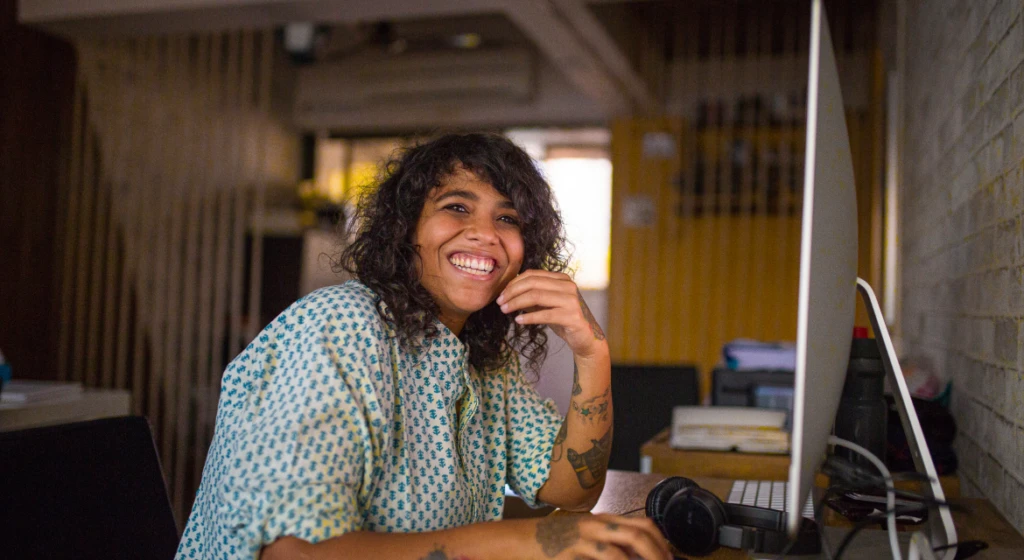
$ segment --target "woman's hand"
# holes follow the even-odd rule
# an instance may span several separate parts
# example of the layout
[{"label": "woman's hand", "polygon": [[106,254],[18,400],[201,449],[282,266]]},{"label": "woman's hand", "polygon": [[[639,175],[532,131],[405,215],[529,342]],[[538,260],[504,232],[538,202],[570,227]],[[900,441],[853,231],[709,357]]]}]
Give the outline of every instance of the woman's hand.
[{"label": "woman's hand", "polygon": [[260,558],[267,560],[276,559],[324,560],[385,558],[400,560],[456,560],[467,559],[488,560],[671,560],[668,544],[649,518],[629,518],[615,515],[555,514],[540,518],[478,523],[441,531],[417,533],[379,533],[360,531],[349,533],[313,544],[293,537],[284,537],[263,548]]},{"label": "woman's hand", "polygon": [[559,515],[555,514],[539,519],[536,525],[536,539],[546,558],[567,559],[631,560],[635,558],[646,560],[668,560],[672,558],[666,541],[653,522],[647,518],[630,518],[613,515]]},{"label": "woman's hand", "polygon": [[506,314],[521,312],[514,318],[518,324],[546,324],[568,344],[574,355],[586,358],[607,347],[604,333],[587,306],[578,288],[572,279],[566,274],[535,270],[527,270],[511,280],[497,299],[497,303]]}]

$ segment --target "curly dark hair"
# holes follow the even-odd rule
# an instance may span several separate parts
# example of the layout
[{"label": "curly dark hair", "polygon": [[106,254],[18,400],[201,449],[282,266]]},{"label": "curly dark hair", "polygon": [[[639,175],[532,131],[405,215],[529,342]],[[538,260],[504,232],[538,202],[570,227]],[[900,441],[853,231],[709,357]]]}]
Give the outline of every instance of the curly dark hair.
[{"label": "curly dark hair", "polygon": [[[365,192],[360,199],[356,216],[360,225],[355,240],[342,252],[340,264],[383,299],[393,316],[393,321],[400,338],[407,342],[421,333],[431,337],[439,334],[434,319],[439,316],[439,308],[428,291],[421,285],[416,270],[417,248],[411,241],[428,194],[441,185],[460,168],[471,172],[510,200],[519,215],[524,246],[523,271],[531,268],[563,273],[567,268],[566,242],[561,219],[553,201],[551,189],[529,156],[507,138],[494,133],[445,134],[425,143],[397,151],[384,165],[376,187]],[[493,302],[468,317],[459,337],[469,350],[469,362],[479,371],[492,370],[508,363],[514,351],[518,351],[527,359],[529,369],[536,372],[546,354],[547,336],[543,325],[519,325]]]}]

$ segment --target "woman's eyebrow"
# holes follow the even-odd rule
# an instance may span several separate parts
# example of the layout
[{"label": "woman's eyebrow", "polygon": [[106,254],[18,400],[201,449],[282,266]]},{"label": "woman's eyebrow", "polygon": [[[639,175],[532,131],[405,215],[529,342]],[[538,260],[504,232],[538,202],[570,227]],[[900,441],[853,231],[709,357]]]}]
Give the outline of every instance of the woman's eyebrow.
[{"label": "woman's eyebrow", "polygon": [[475,202],[479,200],[479,197],[474,193],[470,191],[461,189],[455,189],[444,192],[435,198],[435,202],[440,202],[448,198],[459,197],[468,199]]},{"label": "woman's eyebrow", "polygon": [[[462,189],[454,189],[445,192],[437,196],[434,200],[435,203],[439,203],[448,198],[464,198],[476,202],[480,200],[477,194],[471,191]],[[501,208],[515,210],[514,204],[509,199],[504,199],[497,204]]]}]

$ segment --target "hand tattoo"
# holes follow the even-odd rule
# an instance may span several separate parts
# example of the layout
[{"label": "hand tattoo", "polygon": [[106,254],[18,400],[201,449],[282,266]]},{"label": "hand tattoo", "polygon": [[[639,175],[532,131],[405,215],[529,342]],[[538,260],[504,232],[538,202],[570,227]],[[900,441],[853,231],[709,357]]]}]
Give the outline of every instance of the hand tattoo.
[{"label": "hand tattoo", "polygon": [[582,392],[582,388],[579,382],[579,378],[578,367],[574,361],[574,378],[572,392],[572,396],[578,395]]},{"label": "hand tattoo", "polygon": [[606,338],[602,330],[586,303],[580,291],[577,289],[578,298],[582,311],[592,330],[594,337],[598,340],[605,340]]},{"label": "hand tattoo", "polygon": [[582,420],[592,424],[598,421],[604,422],[608,420],[608,411],[610,402],[607,398],[611,392],[609,387],[602,395],[596,396],[586,400],[579,404],[574,400],[571,401],[571,408],[580,415]]},{"label": "hand tattoo", "polygon": [[579,516],[565,516],[559,515],[545,517],[538,522],[537,527],[536,540],[540,544],[545,555],[551,559],[577,542],[579,538]]},{"label": "hand tattoo", "polygon": [[559,461],[562,456],[562,450],[564,442],[567,436],[567,421],[564,419],[562,425],[554,441],[551,460],[553,462]]},{"label": "hand tattoo", "polygon": [[567,452],[567,458],[575,471],[582,488],[587,489],[594,487],[602,481],[607,470],[612,440],[612,428],[610,427],[600,440],[592,440],[593,446],[590,450],[580,453],[570,448]]}]

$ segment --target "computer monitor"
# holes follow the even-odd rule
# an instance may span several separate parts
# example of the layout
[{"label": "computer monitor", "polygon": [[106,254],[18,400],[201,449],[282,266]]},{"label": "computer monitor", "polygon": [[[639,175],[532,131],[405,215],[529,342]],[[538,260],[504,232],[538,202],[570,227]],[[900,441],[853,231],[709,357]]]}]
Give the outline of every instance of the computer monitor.
[{"label": "computer monitor", "polygon": [[[787,531],[795,539],[800,526],[802,506],[809,493],[816,473],[824,459],[846,377],[858,291],[864,299],[882,356],[882,360],[917,470],[931,480],[923,486],[925,493],[940,501],[945,499],[878,303],[868,283],[857,278],[858,244],[856,195],[852,160],[837,67],[822,0],[812,0],[807,106],[807,127],[798,301],[797,357],[795,366],[790,465],[786,497]],[[956,534],[948,507],[930,507],[927,535],[933,546],[955,543]],[[952,560],[956,547],[947,549],[942,557]]]},{"label": "computer monitor", "polygon": [[[807,106],[805,168],[798,301],[798,316],[789,480],[787,491],[787,512],[800,512],[812,485],[815,474],[823,460],[844,384],[854,326],[858,254],[857,204],[852,159],[837,68],[824,9],[820,0],[814,0],[812,7]],[[799,528],[799,515],[788,515],[787,522],[788,533],[795,535]]]}]

